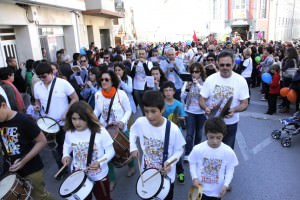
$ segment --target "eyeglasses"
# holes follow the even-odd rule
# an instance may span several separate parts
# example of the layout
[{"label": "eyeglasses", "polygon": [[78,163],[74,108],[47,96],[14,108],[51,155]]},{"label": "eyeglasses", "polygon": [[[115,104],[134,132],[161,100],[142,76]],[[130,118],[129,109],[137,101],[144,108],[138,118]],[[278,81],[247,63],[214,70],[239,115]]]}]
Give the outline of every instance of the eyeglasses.
[{"label": "eyeglasses", "polygon": [[49,75],[45,74],[43,75],[38,75],[38,78],[40,79],[44,79]]},{"label": "eyeglasses", "polygon": [[126,54],[126,56],[132,56],[132,54]]},{"label": "eyeglasses", "polygon": [[197,73],[197,74],[201,72],[199,71],[192,71],[192,73]]},{"label": "eyeglasses", "polygon": [[212,49],[207,50],[210,52],[211,52],[215,51]]},{"label": "eyeglasses", "polygon": [[207,59],[207,61],[214,61],[214,59]]},{"label": "eyeglasses", "polygon": [[226,67],[224,66],[228,67],[231,67],[233,65],[228,63],[224,64],[223,63],[218,65],[221,67]]},{"label": "eyeglasses", "polygon": [[109,57],[102,57],[105,59],[109,59]]},{"label": "eyeglasses", "polygon": [[102,82],[105,82],[103,81],[108,82],[112,79],[110,79],[108,78],[104,78],[99,80]]},{"label": "eyeglasses", "polygon": [[202,48],[197,48],[197,50],[202,50]]},{"label": "eyeglasses", "polygon": [[79,62],[86,62],[86,60],[82,60]]}]

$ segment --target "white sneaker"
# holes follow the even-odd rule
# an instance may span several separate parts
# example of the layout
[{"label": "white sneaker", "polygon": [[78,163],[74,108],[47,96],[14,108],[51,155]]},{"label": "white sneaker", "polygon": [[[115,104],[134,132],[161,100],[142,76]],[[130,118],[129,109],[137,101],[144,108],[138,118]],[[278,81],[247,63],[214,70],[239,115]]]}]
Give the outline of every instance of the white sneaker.
[{"label": "white sneaker", "polygon": [[188,162],[188,156],[186,156],[188,155],[184,156],[184,161],[187,162]]}]

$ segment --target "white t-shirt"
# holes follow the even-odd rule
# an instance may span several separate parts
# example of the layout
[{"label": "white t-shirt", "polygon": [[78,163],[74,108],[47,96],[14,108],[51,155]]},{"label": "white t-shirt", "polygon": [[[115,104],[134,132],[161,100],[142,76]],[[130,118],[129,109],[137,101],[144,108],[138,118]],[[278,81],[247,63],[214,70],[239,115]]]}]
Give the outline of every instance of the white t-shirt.
[{"label": "white t-shirt", "polygon": [[[48,114],[46,116],[50,117],[56,120],[57,121],[61,119],[63,115],[68,109],[69,104],[68,100],[68,96],[69,96],[75,92],[74,88],[72,86],[69,82],[65,80],[60,78],[56,78],[56,81],[54,86],[50,105]],[[41,113],[44,113],[46,110],[48,100],[48,96],[50,92],[50,91],[51,86],[53,82],[52,80],[47,89],[43,83],[44,82],[40,81],[35,84],[34,89],[34,98],[40,100],[41,106]],[[60,125],[61,125],[65,124],[61,120]]]},{"label": "white t-shirt", "polygon": [[[144,169],[146,164],[146,169],[151,168],[161,169],[162,167],[163,154],[165,133],[166,125],[167,120],[165,119],[163,124],[161,126],[157,127],[151,125],[146,117],[139,117],[136,121],[131,127],[130,132],[130,152],[138,150],[136,142],[136,139],[139,138],[140,143],[143,154],[143,158],[141,164],[141,168]],[[177,161],[171,165],[171,171],[167,174],[171,179],[172,183],[175,181],[176,165],[175,163],[179,160],[184,150],[185,140],[179,128],[175,124],[171,122],[170,134],[168,151],[168,155],[167,162],[171,161],[176,157]]]},{"label": "white t-shirt", "polygon": [[11,108],[10,105],[9,101],[5,92],[3,88],[0,86],[0,96],[1,94],[4,98],[8,107]]},{"label": "white t-shirt", "polygon": [[[86,169],[87,159],[88,150],[91,133],[90,129],[87,129],[83,131],[67,131],[65,137],[63,149],[63,158],[69,156],[70,158],[70,153],[72,152],[73,157],[71,166],[71,170],[82,170]],[[91,163],[102,160],[104,157],[108,159],[100,163],[100,168],[95,171],[88,171],[87,175],[91,180],[96,181],[103,179],[108,173],[108,167],[107,163],[113,158],[114,154],[113,145],[113,141],[111,137],[104,127],[101,127],[101,133],[96,133],[93,150]]]},{"label": "white t-shirt", "polygon": [[216,148],[212,148],[207,144],[207,140],[194,147],[190,154],[188,158],[190,167],[190,172],[193,179],[197,178],[203,185],[203,193],[208,196],[218,197],[224,185],[229,186],[233,176],[234,167],[238,165],[238,160],[234,152],[227,144],[221,143],[220,147]]},{"label": "white t-shirt", "polygon": [[189,60],[193,60],[192,59],[195,53],[196,54],[198,52],[196,47],[192,47],[194,48],[189,49],[187,53],[189,57]]},{"label": "white t-shirt", "polygon": [[128,97],[124,91],[119,89],[118,89],[116,94],[112,105],[110,114],[109,123],[107,124],[106,122],[108,114],[109,106],[111,99],[109,98],[105,98],[100,90],[95,93],[95,105],[94,112],[97,117],[101,114],[100,121],[100,123],[106,126],[114,122],[118,122],[120,121],[124,123],[125,124],[124,129],[125,132],[127,129],[127,123],[132,113],[130,103]]},{"label": "white t-shirt", "polygon": [[[240,103],[240,101],[249,98],[249,94],[248,87],[246,80],[240,75],[234,72],[232,74],[229,78],[224,78],[220,76],[220,71],[209,76],[205,81],[202,90],[200,91],[200,95],[207,100],[206,104],[211,108],[215,107],[223,98],[223,102],[220,108],[221,111],[225,104],[231,96],[233,96],[233,100],[230,108],[237,107]],[[237,112],[230,118],[224,118],[225,123],[228,125],[237,123],[239,120],[239,113]]]},{"label": "white t-shirt", "polygon": [[253,66],[252,59],[250,56],[248,59],[244,60],[243,65],[245,67],[246,67],[242,73],[241,74],[244,78],[248,78],[251,77]]},{"label": "white t-shirt", "polygon": [[[143,90],[145,89],[146,79],[146,75],[142,62],[139,61],[136,67],[136,70],[135,75],[133,81],[133,89],[139,90]],[[153,66],[152,62],[148,61],[146,61],[146,65],[150,71]],[[134,63],[134,62],[133,62],[132,67],[133,69]]]}]

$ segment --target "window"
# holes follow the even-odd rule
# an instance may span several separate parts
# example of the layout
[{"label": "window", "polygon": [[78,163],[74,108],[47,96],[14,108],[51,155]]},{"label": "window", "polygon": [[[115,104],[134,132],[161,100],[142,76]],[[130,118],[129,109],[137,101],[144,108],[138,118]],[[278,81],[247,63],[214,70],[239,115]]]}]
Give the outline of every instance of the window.
[{"label": "window", "polygon": [[113,25],[119,25],[118,18],[114,18],[113,21]]},{"label": "window", "polygon": [[216,19],[220,19],[221,17],[221,1],[219,0],[213,0],[213,17],[214,21]]},{"label": "window", "polygon": [[234,4],[234,8],[237,9],[245,9],[245,0],[235,0]]},{"label": "window", "polygon": [[267,9],[266,11],[267,5],[267,0],[261,0],[260,3],[260,18],[266,18],[267,16]]}]

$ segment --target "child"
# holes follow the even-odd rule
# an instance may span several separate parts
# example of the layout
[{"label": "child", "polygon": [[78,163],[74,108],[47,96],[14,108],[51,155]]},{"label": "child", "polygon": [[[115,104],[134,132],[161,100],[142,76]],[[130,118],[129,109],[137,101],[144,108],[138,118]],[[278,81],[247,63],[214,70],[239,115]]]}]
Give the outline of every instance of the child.
[{"label": "child", "polygon": [[272,74],[272,81],[269,85],[268,108],[267,112],[265,114],[271,115],[275,113],[276,113],[277,101],[277,97],[280,92],[280,66],[277,64],[273,64],[270,69],[270,73]]},{"label": "child", "polygon": [[[173,82],[170,81],[166,81],[162,86],[162,90],[165,100],[165,110],[163,114],[163,116],[171,121],[177,125],[180,129],[181,131],[180,122],[185,119],[186,115],[184,111],[183,104],[174,98],[175,92],[176,94],[176,89]],[[180,159],[176,166],[177,179],[179,183],[184,184],[184,170],[182,164],[182,159]]]},{"label": "child", "polygon": [[190,172],[192,177],[193,185],[197,186],[202,184],[203,188],[203,193],[202,200],[220,200],[225,194],[233,177],[234,167],[238,165],[238,161],[236,156],[233,150],[227,145],[222,142],[223,137],[226,135],[226,125],[224,121],[220,118],[211,118],[206,121],[205,126],[205,133],[207,137],[207,141],[205,141],[195,146],[194,147],[188,158],[190,167]]},{"label": "child", "polygon": [[47,141],[44,135],[33,120],[32,120],[24,114],[11,110],[7,105],[4,97],[0,94],[0,158],[4,157],[4,166],[1,165],[0,170],[0,176],[8,172],[16,173],[23,178],[27,179],[31,182],[32,188],[31,195],[32,199],[54,200],[50,193],[45,190],[43,174],[43,163],[38,153],[40,152],[47,143]]},{"label": "child", "polygon": [[[71,159],[70,153],[72,152],[73,158],[71,167],[72,171],[84,170],[88,167],[87,176],[95,183],[92,191],[96,199],[106,200],[110,200],[110,193],[108,175],[108,163],[114,156],[113,141],[106,129],[99,124],[98,120],[89,104],[83,101],[79,101],[71,105],[67,113],[66,117],[65,128],[66,134],[63,149],[63,153],[62,164],[70,165]],[[92,133],[96,134],[94,142],[91,164],[87,166],[87,158],[90,139]],[[92,193],[85,199],[92,200]],[[104,159],[105,157],[106,161],[98,162]]]},{"label": "child", "polygon": [[132,126],[130,130],[130,151],[132,156],[139,158],[139,153],[136,142],[137,138],[139,138],[140,144],[143,154],[141,165],[141,168],[145,170],[151,168],[161,169],[163,174],[167,174],[171,180],[171,185],[169,193],[165,199],[166,200],[173,200],[173,193],[175,177],[175,164],[167,165],[175,159],[179,160],[183,152],[185,141],[179,128],[175,124],[171,122],[168,152],[166,160],[163,159],[163,155],[164,143],[166,128],[167,121],[162,114],[165,108],[164,105],[164,99],[162,95],[159,91],[146,91],[144,95],[142,100],[144,107],[145,117],[139,117],[136,121]]}]

